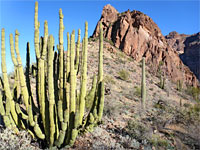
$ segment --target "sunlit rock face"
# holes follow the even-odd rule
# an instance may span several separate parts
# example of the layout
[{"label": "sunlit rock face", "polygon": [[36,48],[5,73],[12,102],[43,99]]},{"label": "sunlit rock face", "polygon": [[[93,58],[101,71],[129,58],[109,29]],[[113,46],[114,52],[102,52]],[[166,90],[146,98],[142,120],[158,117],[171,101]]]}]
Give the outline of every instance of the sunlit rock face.
[{"label": "sunlit rock face", "polygon": [[146,57],[146,61],[148,65],[152,66],[152,71],[157,73],[158,68],[160,68],[159,64],[163,64],[162,71],[166,74],[174,81],[180,80],[184,80],[188,84],[193,85],[197,85],[197,80],[194,74],[190,70],[189,68],[184,65],[179,57],[179,53],[170,45],[168,43],[166,39],[162,34],[161,31],[155,22],[148,16],[139,11],[134,10],[133,12],[129,10],[120,14],[115,8],[110,5],[106,5],[103,9],[101,17],[99,21],[96,26],[95,30],[92,37],[96,38],[99,34],[99,24],[101,20],[103,26],[104,34],[104,38],[112,41],[116,47],[122,50],[123,52],[132,57],[137,61],[141,61],[142,57]]}]

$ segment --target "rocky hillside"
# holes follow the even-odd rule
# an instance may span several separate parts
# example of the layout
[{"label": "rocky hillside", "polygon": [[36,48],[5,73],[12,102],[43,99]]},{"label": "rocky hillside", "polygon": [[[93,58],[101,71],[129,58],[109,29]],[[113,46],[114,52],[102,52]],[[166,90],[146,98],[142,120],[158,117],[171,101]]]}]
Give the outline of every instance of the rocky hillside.
[{"label": "rocky hillside", "polygon": [[103,25],[104,33],[104,37],[112,43],[116,47],[122,50],[123,52],[132,57],[138,62],[142,59],[143,56],[146,57],[146,62],[151,65],[152,72],[157,72],[160,68],[160,64],[164,64],[162,68],[162,73],[168,75],[172,80],[176,82],[179,80],[184,80],[188,84],[192,85],[196,85],[198,81],[195,76],[190,70],[189,68],[184,65],[179,57],[178,53],[168,45],[167,41],[154,21],[148,16],[139,11],[134,10],[133,12],[129,10],[120,14],[115,8],[110,5],[106,5],[103,9],[101,17],[92,36],[94,38],[98,36],[99,32],[99,22],[101,21]]},{"label": "rocky hillside", "polygon": [[[150,65],[146,64],[147,103],[146,106],[146,111],[141,108],[141,100],[140,96],[141,92],[141,80],[142,72],[141,63],[126,55],[115,47],[110,45],[110,43],[105,41],[104,44],[104,73],[105,87],[106,89],[104,115],[102,124],[94,129],[94,132],[84,134],[83,136],[79,136],[73,148],[72,149],[88,150],[111,149],[133,149],[156,150],[161,150],[168,149],[175,150],[198,149],[200,146],[200,139],[199,135],[200,127],[199,125],[200,121],[200,105],[193,99],[199,99],[195,95],[199,95],[195,88],[188,87],[188,88],[177,89],[177,85],[171,82],[170,78],[165,78],[165,85],[164,89],[160,88],[160,79],[152,74]],[[90,39],[88,50],[88,81],[92,82],[92,72],[97,69],[98,52],[99,42],[94,39]]]},{"label": "rocky hillside", "polygon": [[[200,121],[200,104],[195,100],[198,100],[200,92],[195,88],[190,87],[186,88],[178,88],[177,85],[171,82],[170,78],[166,77],[165,80],[165,84],[163,90],[160,86],[160,79],[152,73],[150,64],[146,64],[146,85],[147,91],[146,110],[142,109],[141,104],[141,62],[137,62],[131,57],[126,55],[108,42],[104,41],[104,69],[105,91],[105,104],[102,122],[98,127],[95,127],[93,132],[85,133],[78,136],[76,143],[71,149],[78,150],[89,150],[132,149],[155,150],[162,150],[166,149],[175,150],[180,150],[199,149],[200,145],[200,139],[199,135],[200,127],[199,125]],[[9,149],[31,149],[40,150],[42,144],[36,140],[29,138],[31,137],[23,132],[17,135],[15,135],[9,131],[5,130],[0,125],[0,143],[3,147],[0,146],[0,150]],[[89,39],[88,48],[88,89],[91,84],[94,72],[97,72],[98,68],[98,59],[99,41],[95,39]],[[31,84],[33,90],[36,83],[35,78],[31,78]],[[14,79],[11,77],[10,85],[14,85]],[[91,104],[86,101],[86,106],[88,109]],[[80,81],[77,81],[77,89],[79,86]],[[80,75],[77,76],[80,80]]]},{"label": "rocky hillside", "polygon": [[196,34],[190,35],[180,34],[176,32],[171,32],[166,37],[168,44],[180,54],[180,57],[184,64],[188,66],[193,73],[195,74],[199,81],[200,79],[200,32]]}]

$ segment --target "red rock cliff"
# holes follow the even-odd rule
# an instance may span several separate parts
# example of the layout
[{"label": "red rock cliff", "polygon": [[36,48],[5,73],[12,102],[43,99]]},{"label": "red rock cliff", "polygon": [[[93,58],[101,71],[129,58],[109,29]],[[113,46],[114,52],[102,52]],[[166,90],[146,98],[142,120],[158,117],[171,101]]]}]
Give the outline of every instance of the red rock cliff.
[{"label": "red rock cliff", "polygon": [[148,16],[139,11],[134,10],[133,12],[129,10],[120,14],[115,8],[110,5],[106,5],[103,9],[101,17],[92,36],[93,37],[97,37],[99,34],[99,22],[101,21],[103,26],[104,34],[104,38],[106,38],[114,43],[114,45],[128,55],[133,57],[136,61],[140,61],[144,55],[146,58],[146,62],[151,66],[155,73],[159,67],[160,62],[162,61],[164,65],[162,66],[164,72],[174,81],[180,80],[184,80],[188,84],[193,85],[197,85],[197,80],[195,76],[182,62],[179,57],[178,53],[169,46],[165,38],[162,34],[159,28],[153,20]]}]

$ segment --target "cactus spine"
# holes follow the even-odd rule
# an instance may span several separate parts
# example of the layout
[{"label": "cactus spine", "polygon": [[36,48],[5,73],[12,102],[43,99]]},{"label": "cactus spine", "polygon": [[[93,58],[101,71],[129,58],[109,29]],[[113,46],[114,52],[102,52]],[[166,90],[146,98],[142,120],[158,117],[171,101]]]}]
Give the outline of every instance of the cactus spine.
[{"label": "cactus spine", "polygon": [[143,57],[142,60],[142,77],[141,92],[142,104],[143,108],[145,108],[146,96],[146,82],[145,67],[145,57]]}]

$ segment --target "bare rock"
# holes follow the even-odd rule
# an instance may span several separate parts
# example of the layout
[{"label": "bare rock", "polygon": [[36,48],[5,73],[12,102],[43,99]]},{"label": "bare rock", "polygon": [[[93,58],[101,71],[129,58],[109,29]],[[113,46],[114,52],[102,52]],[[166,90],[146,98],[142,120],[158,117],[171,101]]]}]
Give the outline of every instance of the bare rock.
[{"label": "bare rock", "polygon": [[[103,26],[104,36],[107,40],[111,40],[114,44],[114,46],[122,50],[123,52],[132,57],[139,62],[144,55],[146,57],[146,61],[152,68],[153,72],[157,72],[160,67],[160,61],[163,64],[162,71],[170,77],[174,81],[180,80],[184,80],[188,84],[193,85],[197,85],[197,80],[194,74],[184,65],[179,57],[178,52],[168,45],[166,38],[163,36],[159,28],[153,20],[148,16],[139,11],[134,10],[133,12],[129,10],[122,13],[118,13],[118,11],[110,5],[106,5],[103,9],[101,17],[98,23],[92,37],[97,37],[99,33],[99,24],[101,20]],[[174,32],[175,33],[170,33],[175,37],[178,35]]]}]

